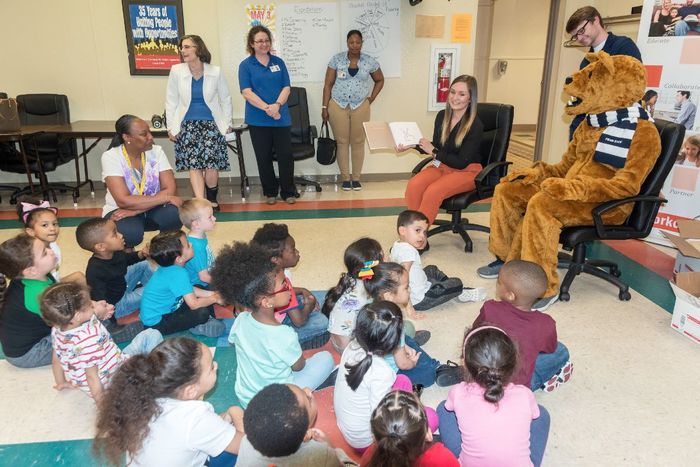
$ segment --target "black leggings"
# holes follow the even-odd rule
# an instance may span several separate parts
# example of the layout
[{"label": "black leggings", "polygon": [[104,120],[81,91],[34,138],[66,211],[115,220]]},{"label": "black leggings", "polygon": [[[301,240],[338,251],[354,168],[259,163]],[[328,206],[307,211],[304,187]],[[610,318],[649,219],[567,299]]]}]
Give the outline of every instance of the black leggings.
[{"label": "black leggings", "polygon": [[204,307],[193,310],[184,302],[176,311],[162,316],[161,321],[155,325],[151,326],[147,326],[158,330],[164,335],[172,334],[190,329],[198,325],[206,323],[209,320],[210,316],[214,316],[214,311],[213,306]]},{"label": "black leggings", "polygon": [[[266,127],[249,125],[249,129],[251,140],[254,150],[263,191],[264,197],[276,197],[279,193],[283,200],[296,195],[296,188],[294,182],[294,160],[292,155],[291,138],[291,127]],[[275,157],[278,161],[279,175],[279,181],[275,174],[273,163]]]}]

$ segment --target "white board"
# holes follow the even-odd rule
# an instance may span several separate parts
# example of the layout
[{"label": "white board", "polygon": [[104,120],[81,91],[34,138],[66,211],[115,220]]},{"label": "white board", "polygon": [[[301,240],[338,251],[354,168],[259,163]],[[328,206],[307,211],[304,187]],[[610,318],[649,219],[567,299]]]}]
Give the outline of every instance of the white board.
[{"label": "white board", "polygon": [[379,63],[385,77],[401,77],[401,44],[400,5],[403,0],[347,0],[341,2],[341,42],[339,50],[347,50],[345,36],[348,31],[356,29],[362,32],[363,38],[362,52],[374,57]]},{"label": "white board", "polygon": [[293,85],[303,82],[323,82],[328,63],[331,57],[339,52],[337,39],[340,35],[337,3],[300,3],[296,4],[277,4],[277,28],[275,44],[277,53],[285,62]]}]

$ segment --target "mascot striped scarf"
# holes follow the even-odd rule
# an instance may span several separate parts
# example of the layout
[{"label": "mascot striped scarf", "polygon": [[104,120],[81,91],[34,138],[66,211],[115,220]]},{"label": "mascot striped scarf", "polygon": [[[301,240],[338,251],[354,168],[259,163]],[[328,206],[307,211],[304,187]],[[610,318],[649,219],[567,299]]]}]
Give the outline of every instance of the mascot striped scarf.
[{"label": "mascot striped scarf", "polygon": [[636,129],[638,120],[641,119],[654,121],[640,105],[624,108],[597,114],[586,114],[586,120],[591,127],[606,127],[597,143],[593,159],[598,162],[610,165],[617,168],[621,168],[625,165],[629,148]]}]

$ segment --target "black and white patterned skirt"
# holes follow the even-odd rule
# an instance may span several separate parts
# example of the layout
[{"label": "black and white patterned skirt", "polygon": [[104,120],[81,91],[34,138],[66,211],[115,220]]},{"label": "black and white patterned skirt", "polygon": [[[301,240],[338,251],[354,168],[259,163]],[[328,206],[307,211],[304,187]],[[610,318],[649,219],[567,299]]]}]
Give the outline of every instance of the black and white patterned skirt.
[{"label": "black and white patterned skirt", "polygon": [[175,154],[176,170],[180,171],[204,169],[214,169],[226,171],[230,170],[230,166],[225,138],[220,132],[214,121],[198,120],[187,120],[182,122],[181,129],[175,142]]}]

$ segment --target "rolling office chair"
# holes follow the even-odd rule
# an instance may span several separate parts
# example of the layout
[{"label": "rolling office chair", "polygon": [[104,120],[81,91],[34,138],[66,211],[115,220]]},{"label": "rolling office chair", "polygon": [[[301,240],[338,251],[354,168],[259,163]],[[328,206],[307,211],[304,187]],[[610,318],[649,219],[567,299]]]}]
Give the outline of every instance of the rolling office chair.
[{"label": "rolling office chair", "polygon": [[[49,183],[46,173],[54,171],[59,166],[76,159],[78,155],[77,147],[75,139],[65,139],[54,133],[47,132],[31,137],[25,145],[29,167],[29,171],[39,179],[41,193],[46,197],[51,194],[55,203],[57,201],[55,190],[72,192],[73,202],[77,203],[79,193],[77,187],[56,183]],[[70,123],[70,112],[67,96],[58,94],[27,94],[17,96],[20,121],[22,125],[57,125]],[[0,161],[0,169],[17,173],[26,173],[21,154],[18,153],[13,157]],[[29,193],[31,188],[25,187],[17,195],[12,197],[11,202],[16,202],[18,196]],[[76,174],[79,168],[76,162]]]},{"label": "rolling office chair", "polygon": [[[287,103],[291,118],[291,129],[292,155],[295,162],[315,157],[315,150],[314,141],[318,136],[317,127],[310,124],[306,88],[292,87]],[[313,186],[316,192],[322,192],[322,187],[318,182],[299,176],[294,176],[294,183],[303,186]],[[299,198],[299,193],[295,196]]]},{"label": "rolling office chair", "polygon": [[[15,150],[14,144],[5,142],[0,142],[0,160],[2,160],[9,156],[12,157]],[[19,187],[11,185],[1,184],[0,186],[0,190],[6,190],[12,192],[11,197],[16,195],[20,191]],[[7,99],[8,97],[7,93],[3,92],[0,92],[0,99]],[[0,203],[2,202],[2,198],[0,195]],[[0,162],[0,167],[2,165]]]},{"label": "rolling office chair", "polygon": [[[559,300],[570,301],[570,287],[575,277],[583,272],[603,279],[618,287],[620,300],[626,301],[631,299],[628,285],[619,279],[621,273],[617,264],[613,262],[587,258],[587,245],[594,241],[613,240],[642,239],[649,235],[661,204],[667,201],[659,196],[664,183],[673,166],[682,144],[686,129],[681,125],[658,119],[654,122],[661,137],[661,152],[654,166],[643,183],[638,195],[618,200],[609,201],[601,204],[592,210],[594,226],[568,226],[562,229],[559,241],[565,250],[569,251],[573,250],[573,254],[559,253],[559,267],[568,269],[560,287]],[[628,203],[634,204],[631,214],[622,225],[609,225],[604,223],[602,216],[606,211]]]},{"label": "rolling office chair", "polygon": [[[442,232],[451,231],[460,235],[465,243],[464,252],[473,252],[473,243],[466,230],[473,230],[490,233],[489,227],[470,223],[468,219],[461,217],[463,211],[475,202],[492,197],[495,187],[507,172],[507,166],[512,163],[505,161],[511,132],[514,113],[513,105],[490,103],[477,103],[477,114],[484,126],[484,131],[480,148],[483,169],[475,178],[476,188],[472,191],[458,194],[444,200],[440,207],[448,212],[452,217],[450,221],[440,220],[433,221],[436,226],[428,231],[428,237]],[[413,169],[412,174],[416,174],[432,161],[427,157]]]}]

